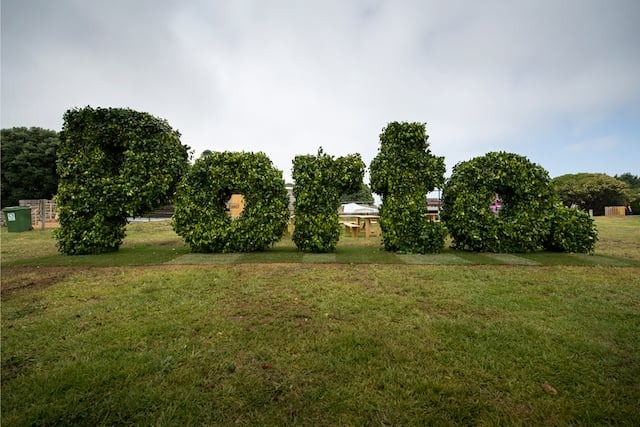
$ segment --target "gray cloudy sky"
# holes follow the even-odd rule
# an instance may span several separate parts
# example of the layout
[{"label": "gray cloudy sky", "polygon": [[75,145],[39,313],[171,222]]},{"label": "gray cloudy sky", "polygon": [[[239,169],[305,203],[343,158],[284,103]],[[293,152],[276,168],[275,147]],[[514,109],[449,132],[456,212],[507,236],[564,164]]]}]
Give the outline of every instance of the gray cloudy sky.
[{"label": "gray cloudy sky", "polygon": [[378,151],[380,130],[390,121],[425,121],[433,154],[444,156],[448,167],[489,151],[504,150],[524,155],[547,169],[552,176],[575,172],[640,173],[640,0],[534,0],[528,1],[278,0],[1,0],[1,127],[36,126],[61,130],[63,112],[72,107],[130,107],[165,119],[183,134],[182,141],[193,148],[197,157],[204,149],[264,151],[289,180],[292,158],[297,154],[315,153],[320,145],[333,156],[359,152],[368,165]]}]

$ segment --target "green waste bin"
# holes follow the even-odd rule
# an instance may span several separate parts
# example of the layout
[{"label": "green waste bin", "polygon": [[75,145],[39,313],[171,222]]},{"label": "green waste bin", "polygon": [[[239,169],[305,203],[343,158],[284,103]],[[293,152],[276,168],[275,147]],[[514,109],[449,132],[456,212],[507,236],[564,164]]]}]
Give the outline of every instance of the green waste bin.
[{"label": "green waste bin", "polygon": [[13,207],[9,207],[2,209],[4,220],[9,232],[19,232],[28,231],[32,229],[31,211],[31,207],[27,206],[26,207],[18,206]]}]

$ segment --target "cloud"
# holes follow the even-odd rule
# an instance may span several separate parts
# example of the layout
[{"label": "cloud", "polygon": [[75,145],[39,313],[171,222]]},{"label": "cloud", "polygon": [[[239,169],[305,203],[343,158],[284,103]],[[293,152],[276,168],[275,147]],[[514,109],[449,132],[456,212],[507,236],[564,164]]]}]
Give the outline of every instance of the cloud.
[{"label": "cloud", "polygon": [[[2,6],[2,126],[33,125],[60,129],[63,111],[73,106],[128,106],[165,118],[183,133],[183,141],[196,149],[263,151],[288,175],[294,155],[315,152],[320,145],[335,156],[359,151],[368,164],[377,153],[379,132],[391,120],[426,121],[433,153],[446,156],[448,166],[492,150],[535,152],[530,142],[535,135],[570,133],[572,129],[587,129],[620,112],[635,109],[629,120],[637,119],[640,89],[637,78],[640,2],[620,0],[614,6],[597,0],[519,2],[425,1],[207,1],[95,1],[61,0],[56,2],[4,0]],[[618,147],[626,147],[640,132],[637,126],[617,141]],[[616,129],[603,129],[602,134],[616,135]]]},{"label": "cloud", "polygon": [[579,142],[567,145],[564,150],[570,153],[593,153],[610,152],[615,149],[616,149],[619,144],[620,138],[614,135],[610,135]]}]

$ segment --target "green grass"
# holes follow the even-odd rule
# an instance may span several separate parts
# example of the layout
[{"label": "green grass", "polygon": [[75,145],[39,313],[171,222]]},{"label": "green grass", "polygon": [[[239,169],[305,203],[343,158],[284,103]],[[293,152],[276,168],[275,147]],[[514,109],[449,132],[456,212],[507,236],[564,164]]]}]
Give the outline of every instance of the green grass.
[{"label": "green grass", "polygon": [[47,266],[58,265],[111,266],[173,264],[281,263],[310,262],[352,264],[423,264],[556,265],[593,265],[640,266],[640,220],[636,217],[619,218],[597,218],[597,224],[601,231],[601,240],[598,244],[595,255],[568,254],[541,252],[530,254],[483,254],[464,252],[446,248],[442,254],[432,255],[402,255],[383,251],[380,238],[352,238],[344,233],[335,252],[331,254],[312,255],[299,253],[290,238],[285,237],[268,251],[245,254],[192,254],[189,249],[173,231],[168,221],[128,224],[126,240],[118,252],[100,255],[74,256],[65,256],[57,253],[51,230],[20,233],[8,233],[2,230],[2,266],[30,265]]},{"label": "green grass", "polygon": [[298,254],[287,239],[264,254],[192,255],[166,224],[132,224],[121,252],[97,257],[66,257],[57,255],[49,232],[2,233],[2,425],[390,425],[636,425],[640,415],[640,239],[639,220],[598,218],[601,239],[595,256],[543,253],[513,256],[460,253],[448,250],[438,255],[395,255],[382,252],[376,239],[343,239],[334,255]]}]

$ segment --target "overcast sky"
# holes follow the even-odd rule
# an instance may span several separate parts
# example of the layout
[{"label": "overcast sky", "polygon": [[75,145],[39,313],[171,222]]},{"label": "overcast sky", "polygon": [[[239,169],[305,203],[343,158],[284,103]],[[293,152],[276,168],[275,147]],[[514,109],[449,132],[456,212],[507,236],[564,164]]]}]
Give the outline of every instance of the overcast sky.
[{"label": "overcast sky", "polygon": [[433,154],[444,156],[449,172],[455,163],[496,150],[516,152],[545,167],[552,176],[579,172],[640,173],[640,0],[539,0],[523,1],[281,0],[1,0],[1,127],[37,126],[60,131],[65,110],[76,107],[128,107],[166,119],[198,156],[203,150],[264,151],[290,181],[292,159],[298,154],[315,153],[320,145],[332,156],[360,152],[367,166],[377,154],[381,129],[390,121],[425,121]]}]

